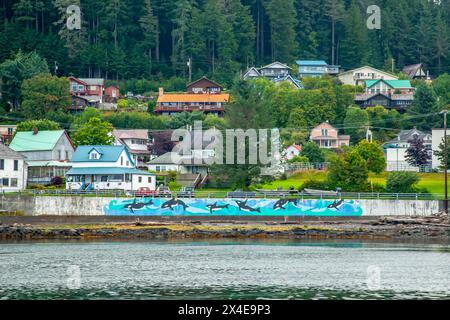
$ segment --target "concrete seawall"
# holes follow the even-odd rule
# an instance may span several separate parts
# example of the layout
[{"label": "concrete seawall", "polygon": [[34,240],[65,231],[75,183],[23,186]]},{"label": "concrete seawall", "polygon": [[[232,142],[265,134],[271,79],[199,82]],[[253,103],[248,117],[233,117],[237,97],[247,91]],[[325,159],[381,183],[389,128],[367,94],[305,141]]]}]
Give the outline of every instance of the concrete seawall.
[{"label": "concrete seawall", "polygon": [[[52,215],[55,216],[106,216],[104,208],[115,198],[93,197],[69,196],[8,196],[0,198],[0,207],[2,211],[14,213],[15,212],[28,216]],[[437,200],[358,200],[357,202],[362,210],[362,216],[368,217],[375,216],[429,216],[438,213],[442,207],[442,203]],[[336,216],[339,216],[338,211]]]}]

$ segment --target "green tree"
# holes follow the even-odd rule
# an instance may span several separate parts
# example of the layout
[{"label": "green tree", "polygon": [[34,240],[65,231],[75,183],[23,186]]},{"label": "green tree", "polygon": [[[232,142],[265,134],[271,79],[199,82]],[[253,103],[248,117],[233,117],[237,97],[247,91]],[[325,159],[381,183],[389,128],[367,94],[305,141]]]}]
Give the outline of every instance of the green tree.
[{"label": "green tree", "polygon": [[[419,115],[427,115],[438,112],[438,108],[437,99],[436,95],[433,89],[428,85],[424,83],[420,83],[416,88],[414,95],[414,101],[411,110],[414,114]],[[432,127],[439,123],[439,116],[432,117],[426,117],[414,119],[414,124],[418,129],[423,130],[431,130]]]},{"label": "green tree", "polygon": [[318,145],[316,143],[312,142],[308,142],[302,146],[301,155],[307,157],[311,163],[322,163],[325,161],[325,157],[322,151]]},{"label": "green tree", "polygon": [[140,25],[142,29],[144,38],[143,41],[143,45],[147,52],[149,76],[152,74],[152,66],[153,68],[152,59],[152,52],[156,45],[157,39],[159,35],[157,29],[158,19],[153,13],[152,0],[145,0],[145,13],[139,20]]},{"label": "green tree", "polygon": [[1,87],[2,98],[10,104],[13,110],[18,109],[21,101],[21,90],[20,90],[23,80],[28,79],[36,75],[49,72],[47,62],[35,52],[27,53],[23,53],[20,51],[11,59],[9,59],[0,64],[0,76],[2,84]]},{"label": "green tree", "polygon": [[345,132],[350,135],[352,142],[357,142],[361,140],[365,137],[366,131],[369,126],[369,117],[367,111],[363,110],[358,107],[349,107],[347,110],[345,119],[344,120]]},{"label": "green tree", "polygon": [[75,133],[73,137],[73,141],[77,146],[84,145],[111,145],[114,141],[114,137],[112,136],[113,126],[109,123],[102,120],[94,117],[89,119],[89,121],[82,125]]},{"label": "green tree", "polygon": [[[440,162],[440,168],[443,169],[444,169],[445,165],[445,143],[444,138],[443,138],[441,143],[439,144],[438,149],[434,151],[434,155],[437,156],[437,157]],[[448,136],[447,138],[447,152],[448,168],[450,168],[450,139]]]},{"label": "green tree", "polygon": [[375,142],[371,143],[365,140],[363,140],[354,148],[359,154],[366,162],[368,170],[377,174],[383,172],[386,167],[386,162],[383,151],[380,145]]},{"label": "green tree", "polygon": [[420,180],[419,174],[412,172],[390,172],[387,178],[386,187],[387,192],[394,193],[408,193],[417,192],[415,187]]},{"label": "green tree", "polygon": [[368,189],[368,170],[366,162],[356,150],[350,150],[339,156],[334,156],[331,161],[327,178],[328,184],[336,188],[338,187],[345,191],[355,192],[360,191],[364,191]]},{"label": "green tree", "polygon": [[68,78],[60,78],[47,74],[39,74],[23,81],[21,88],[23,98],[22,105],[22,109],[27,118],[34,119],[42,118],[51,113],[64,113],[71,103],[71,99],[69,91],[69,82]]},{"label": "green tree", "polygon": [[40,131],[55,130],[61,130],[61,128],[59,124],[53,121],[52,121],[45,119],[41,119],[37,120],[30,120],[17,123],[17,127],[16,131],[18,132],[27,131],[33,131],[34,128],[36,128]]}]

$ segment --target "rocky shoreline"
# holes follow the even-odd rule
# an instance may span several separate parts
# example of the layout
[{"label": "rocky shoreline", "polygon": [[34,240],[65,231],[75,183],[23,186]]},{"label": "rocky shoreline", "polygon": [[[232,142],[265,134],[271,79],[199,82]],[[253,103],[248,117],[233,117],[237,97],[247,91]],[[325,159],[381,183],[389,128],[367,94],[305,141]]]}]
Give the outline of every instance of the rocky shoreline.
[{"label": "rocky shoreline", "polygon": [[432,217],[428,218],[409,218],[401,219],[385,218],[367,221],[331,221],[309,222],[300,224],[266,223],[251,224],[239,223],[191,223],[187,222],[181,223],[141,223],[89,225],[70,225],[60,226],[15,224],[11,225],[0,225],[0,241],[41,240],[51,240],[78,239],[82,240],[97,239],[146,239],[150,240],[175,239],[357,239],[366,240],[370,239],[387,240],[426,240],[450,242],[450,220],[446,217]]}]

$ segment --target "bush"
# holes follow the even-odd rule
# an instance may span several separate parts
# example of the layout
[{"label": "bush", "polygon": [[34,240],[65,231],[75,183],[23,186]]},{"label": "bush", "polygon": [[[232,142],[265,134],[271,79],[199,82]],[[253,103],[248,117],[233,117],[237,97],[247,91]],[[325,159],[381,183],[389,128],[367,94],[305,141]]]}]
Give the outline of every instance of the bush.
[{"label": "bush", "polygon": [[60,186],[64,184],[64,181],[62,177],[56,176],[51,179],[50,185],[55,186]]},{"label": "bush", "polygon": [[419,174],[412,172],[390,172],[387,178],[386,188],[387,192],[394,193],[410,193],[418,191],[415,186],[420,180]]},{"label": "bush", "polygon": [[313,180],[306,180],[302,185],[300,189],[302,190],[307,189],[325,190],[329,190],[331,189],[329,184],[325,181]]}]

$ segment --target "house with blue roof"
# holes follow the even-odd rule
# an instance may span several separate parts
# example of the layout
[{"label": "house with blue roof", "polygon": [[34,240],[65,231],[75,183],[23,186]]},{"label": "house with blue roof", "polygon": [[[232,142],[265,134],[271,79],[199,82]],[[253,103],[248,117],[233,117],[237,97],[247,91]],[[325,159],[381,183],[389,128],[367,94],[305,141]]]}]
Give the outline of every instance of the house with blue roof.
[{"label": "house with blue roof", "polygon": [[107,146],[95,145],[89,146],[85,145],[77,148],[72,158],[72,167],[66,174],[66,189],[71,190],[82,190],[86,191],[95,190],[115,190],[134,191],[144,187],[152,190],[156,190],[156,176],[149,172],[137,169],[132,157],[127,149],[124,145]]},{"label": "house with blue roof", "polygon": [[331,65],[322,60],[298,60],[296,62],[298,66],[298,72],[300,78],[309,77],[321,77],[327,75],[337,75],[339,72],[339,66]]}]

